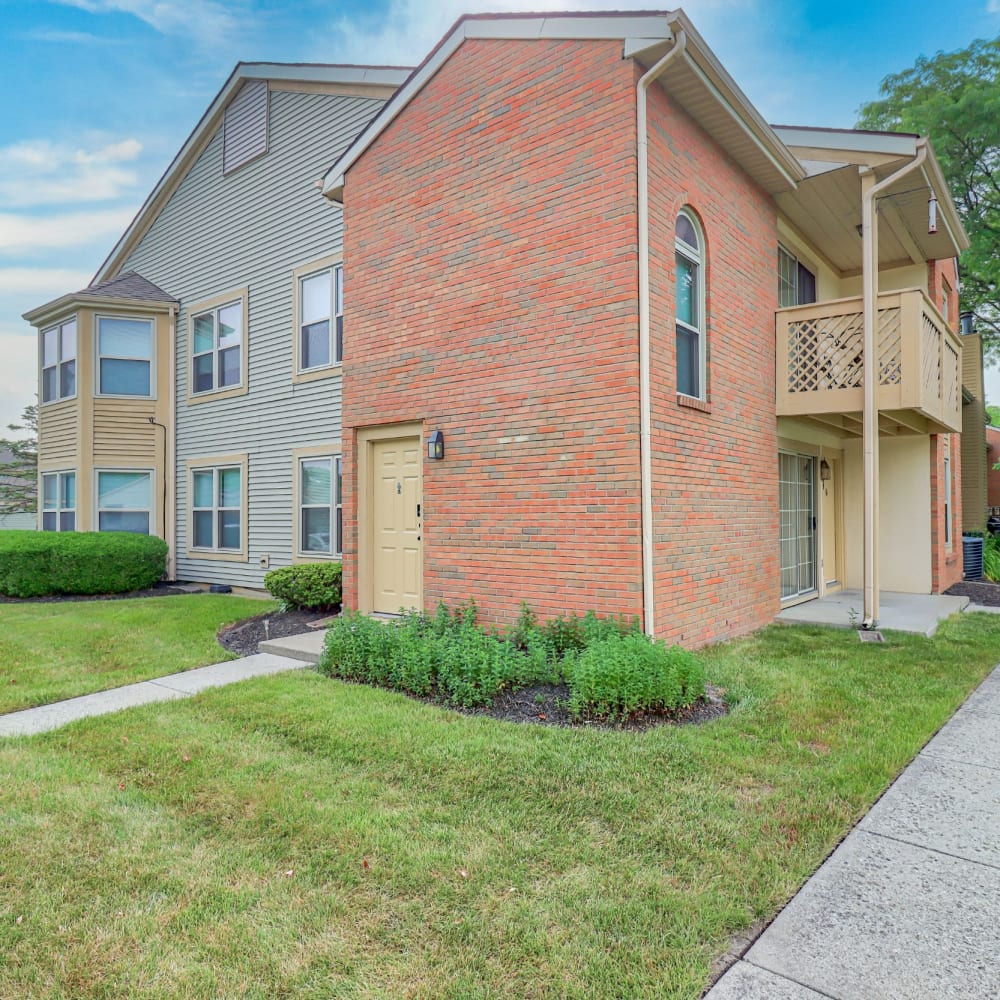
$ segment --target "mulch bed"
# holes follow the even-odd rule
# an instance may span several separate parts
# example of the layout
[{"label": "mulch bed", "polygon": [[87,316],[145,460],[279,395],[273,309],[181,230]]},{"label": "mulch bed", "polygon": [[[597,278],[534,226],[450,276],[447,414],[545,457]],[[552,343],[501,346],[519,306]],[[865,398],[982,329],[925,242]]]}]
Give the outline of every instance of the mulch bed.
[{"label": "mulch bed", "polygon": [[102,601],[171,596],[190,592],[176,587],[168,583],[158,583],[153,587],[141,590],[121,593],[97,595],[52,595],[30,598],[17,598],[0,595],[0,604],[54,603],[69,602]]},{"label": "mulch bed", "polygon": [[984,579],[963,581],[952,586],[945,593],[949,595],[968,597],[973,603],[991,607],[1000,607],[1000,584]]},{"label": "mulch bed", "polygon": [[[568,727],[640,731],[663,725],[683,725],[704,723],[728,714],[724,691],[709,685],[705,699],[679,711],[641,713],[622,721],[598,720],[574,722],[565,706],[570,696],[567,685],[537,684],[515,691],[503,691],[490,706],[467,709],[445,706],[436,698],[415,699],[469,715],[488,716],[501,721]],[[217,636],[219,643],[228,650],[243,656],[257,654],[259,642],[309,632],[311,626],[330,618],[333,612],[278,611],[264,613],[224,629]]]},{"label": "mulch bed", "polygon": [[729,711],[724,699],[725,691],[708,685],[706,699],[679,711],[639,713],[622,721],[600,720],[574,721],[565,706],[570,694],[567,685],[537,684],[515,691],[505,691],[498,695],[491,706],[472,709],[456,709],[464,714],[475,715],[486,715],[501,721],[579,728],[641,731],[664,725],[700,724],[724,716]]},{"label": "mulch bed", "polygon": [[258,651],[258,644],[269,639],[278,639],[311,631],[309,624],[328,619],[333,612],[322,612],[291,610],[287,611],[267,612],[239,622],[222,630],[217,636],[218,641],[224,648],[241,656],[255,655]]}]

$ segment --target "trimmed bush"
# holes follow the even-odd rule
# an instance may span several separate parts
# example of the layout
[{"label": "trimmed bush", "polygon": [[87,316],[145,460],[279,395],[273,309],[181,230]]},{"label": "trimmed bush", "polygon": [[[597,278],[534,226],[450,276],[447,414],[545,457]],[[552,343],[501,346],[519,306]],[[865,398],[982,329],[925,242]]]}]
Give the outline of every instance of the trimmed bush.
[{"label": "trimmed bush", "polygon": [[287,608],[295,608],[313,611],[324,611],[334,609],[342,603],[342,565],[338,562],[324,562],[289,566],[269,571],[264,578],[265,588]]},{"label": "trimmed bush", "polygon": [[567,666],[567,678],[571,693],[569,707],[575,717],[599,717],[622,718],[640,711],[672,710],[691,704],[705,694],[705,680],[702,667],[693,653],[678,646],[670,647],[636,632],[623,635],[602,637],[588,644]]},{"label": "trimmed bush", "polygon": [[56,595],[86,595],[120,593],[148,588],[160,580],[165,572],[168,547],[160,538],[121,532],[34,532],[2,531],[0,535],[0,595],[22,598]]}]

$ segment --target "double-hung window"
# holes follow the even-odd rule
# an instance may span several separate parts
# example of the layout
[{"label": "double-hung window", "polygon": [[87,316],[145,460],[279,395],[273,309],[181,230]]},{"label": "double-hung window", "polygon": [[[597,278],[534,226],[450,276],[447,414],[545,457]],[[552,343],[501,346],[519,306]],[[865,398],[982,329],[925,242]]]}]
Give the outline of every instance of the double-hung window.
[{"label": "double-hung window", "polygon": [[152,474],[147,471],[109,471],[97,471],[97,504],[98,530],[127,532],[139,534],[149,534],[152,504]]},{"label": "double-hung window", "polygon": [[46,403],[75,396],[76,389],[77,323],[75,317],[59,325],[43,330],[41,334],[42,375],[41,382],[42,403]]},{"label": "double-hung window", "polygon": [[42,474],[42,529],[46,531],[75,531],[76,494],[76,472],[56,472]]},{"label": "double-hung window", "polygon": [[677,392],[682,395],[701,399],[705,398],[705,298],[703,241],[694,216],[684,209],[677,218],[675,231]]},{"label": "double-hung window", "polygon": [[305,372],[332,366],[341,363],[343,355],[343,266],[337,264],[299,276],[297,284],[297,327],[299,370]]},{"label": "double-hung window", "polygon": [[305,556],[331,556],[340,554],[342,550],[342,512],[341,459],[338,455],[300,458],[298,466],[299,484],[299,553]]},{"label": "double-hung window", "polygon": [[98,358],[98,392],[102,395],[144,397],[152,397],[152,378],[154,333],[152,320],[101,316],[97,320]]},{"label": "double-hung window", "polygon": [[242,484],[243,468],[239,465],[195,469],[192,473],[191,534],[191,546],[196,549],[238,552],[242,550]]},{"label": "double-hung window", "polygon": [[242,381],[243,368],[244,330],[243,299],[239,299],[196,313],[192,316],[192,362],[191,377],[192,395],[214,392],[239,386]]}]

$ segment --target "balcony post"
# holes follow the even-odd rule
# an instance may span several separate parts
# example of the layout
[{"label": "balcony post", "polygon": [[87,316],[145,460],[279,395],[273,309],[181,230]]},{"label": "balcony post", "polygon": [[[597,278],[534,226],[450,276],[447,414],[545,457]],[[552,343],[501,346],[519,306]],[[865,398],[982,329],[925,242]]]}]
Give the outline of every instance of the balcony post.
[{"label": "balcony post", "polygon": [[879,460],[878,415],[879,362],[876,336],[878,297],[878,242],[877,213],[874,194],[876,176],[871,168],[862,165],[859,169],[861,175],[862,201],[863,378],[864,382],[863,427],[863,483],[864,487],[863,574],[863,622],[866,627],[874,627],[877,623],[879,611],[878,566],[878,490]]}]

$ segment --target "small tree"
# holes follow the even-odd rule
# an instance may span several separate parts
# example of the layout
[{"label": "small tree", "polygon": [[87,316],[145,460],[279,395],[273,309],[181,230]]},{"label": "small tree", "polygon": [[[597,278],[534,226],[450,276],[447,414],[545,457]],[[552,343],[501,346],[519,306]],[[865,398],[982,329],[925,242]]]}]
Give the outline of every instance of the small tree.
[{"label": "small tree", "polygon": [[27,432],[31,436],[11,439],[0,438],[0,512],[33,512],[37,506],[37,446],[38,428],[37,405],[30,405],[23,410],[20,424],[8,424],[8,430],[17,433]]}]

